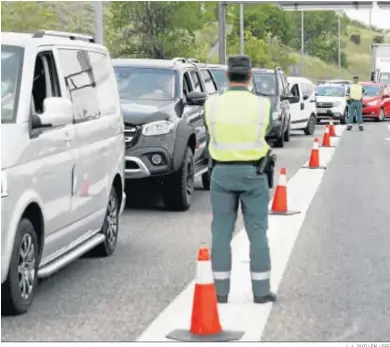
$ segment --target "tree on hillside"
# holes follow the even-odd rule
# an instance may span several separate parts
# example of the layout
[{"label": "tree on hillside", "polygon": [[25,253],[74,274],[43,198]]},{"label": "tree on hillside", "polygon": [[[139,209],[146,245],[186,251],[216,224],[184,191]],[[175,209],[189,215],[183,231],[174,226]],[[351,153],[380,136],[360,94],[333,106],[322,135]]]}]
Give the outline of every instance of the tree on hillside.
[{"label": "tree on hillside", "polygon": [[205,2],[182,2],[174,1],[170,2],[133,1],[129,2],[111,2],[111,15],[107,24],[111,31],[108,35],[108,44],[113,51],[113,55],[138,56],[161,59],[167,59],[176,56],[192,56],[199,55],[196,49],[195,42],[195,31],[201,29],[215,15],[213,10],[209,9],[215,7],[215,3],[209,4]]}]

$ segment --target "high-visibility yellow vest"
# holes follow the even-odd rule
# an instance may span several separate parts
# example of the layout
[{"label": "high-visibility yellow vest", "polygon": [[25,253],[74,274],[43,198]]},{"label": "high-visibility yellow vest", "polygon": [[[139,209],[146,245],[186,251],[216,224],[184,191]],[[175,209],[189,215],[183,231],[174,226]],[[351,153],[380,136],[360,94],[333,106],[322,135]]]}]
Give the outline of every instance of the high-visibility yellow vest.
[{"label": "high-visibility yellow vest", "polygon": [[212,158],[217,161],[252,161],[260,159],[265,156],[270,146],[265,142],[265,137],[270,121],[271,104],[269,99],[257,96],[249,91],[241,90],[228,90],[222,94],[213,96],[208,99],[205,105],[205,119],[210,138],[209,141],[209,153]]},{"label": "high-visibility yellow vest", "polygon": [[359,84],[352,84],[350,88],[350,99],[355,100],[361,100],[363,96],[363,86]]}]

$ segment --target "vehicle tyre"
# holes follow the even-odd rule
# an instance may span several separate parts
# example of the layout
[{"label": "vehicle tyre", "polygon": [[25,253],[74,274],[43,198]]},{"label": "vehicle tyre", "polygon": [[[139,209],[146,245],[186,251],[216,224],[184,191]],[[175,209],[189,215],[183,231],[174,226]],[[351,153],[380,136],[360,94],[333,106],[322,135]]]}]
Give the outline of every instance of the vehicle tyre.
[{"label": "vehicle tyre", "polygon": [[210,185],[211,181],[210,179],[210,175],[209,171],[208,171],[203,174],[202,175],[202,183],[203,189],[209,191],[210,189]]},{"label": "vehicle tyre", "polygon": [[306,127],[304,130],[305,135],[313,135],[315,131],[316,125],[316,119],[315,115],[312,114],[310,117]]},{"label": "vehicle tyre", "polygon": [[378,118],[376,118],[376,121],[379,122],[383,122],[385,118],[384,110],[382,109],[381,108]]},{"label": "vehicle tyre", "polygon": [[101,231],[105,236],[104,242],[99,245],[93,250],[93,254],[99,257],[107,257],[113,254],[115,250],[117,244],[119,229],[119,212],[120,208],[118,199],[115,188],[112,186],[111,190],[107,205],[107,208],[105,217]]},{"label": "vehicle tyre", "polygon": [[39,251],[37,236],[35,229],[30,220],[24,218],[19,222],[12,253],[8,276],[6,280],[2,285],[2,292],[1,296],[2,302],[2,314],[14,315],[18,315],[26,313],[32,304],[38,277]]},{"label": "vehicle tyre", "polygon": [[291,125],[290,123],[287,127],[286,131],[284,133],[284,140],[285,142],[289,142],[290,141],[291,129]]},{"label": "vehicle tyre", "polygon": [[190,208],[192,195],[194,188],[195,177],[194,174],[194,163],[192,150],[188,147],[187,147],[182,164],[179,170],[165,179],[162,186],[162,198],[166,208],[173,211],[185,211]]},{"label": "vehicle tyre", "polygon": [[340,123],[343,125],[347,124],[348,116],[348,110],[346,109],[343,116],[340,120]]},{"label": "vehicle tyre", "polygon": [[285,143],[284,138],[284,134],[283,131],[279,138],[274,141],[274,145],[272,145],[276,148],[283,148]]}]

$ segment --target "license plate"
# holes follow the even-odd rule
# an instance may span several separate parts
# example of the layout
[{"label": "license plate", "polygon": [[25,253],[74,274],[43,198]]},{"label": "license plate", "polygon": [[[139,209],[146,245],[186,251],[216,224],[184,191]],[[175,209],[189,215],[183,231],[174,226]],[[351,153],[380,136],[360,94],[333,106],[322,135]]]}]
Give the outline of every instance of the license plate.
[{"label": "license plate", "polygon": [[327,113],[327,109],[321,108],[317,108],[317,113]]}]

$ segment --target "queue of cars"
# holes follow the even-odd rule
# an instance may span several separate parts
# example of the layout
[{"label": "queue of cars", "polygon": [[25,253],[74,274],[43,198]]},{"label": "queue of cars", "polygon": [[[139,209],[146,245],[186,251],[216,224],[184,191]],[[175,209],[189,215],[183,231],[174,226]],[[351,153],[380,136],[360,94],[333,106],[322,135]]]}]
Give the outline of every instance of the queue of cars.
[{"label": "queue of cars", "polygon": [[[27,312],[32,302],[38,278],[47,277],[87,252],[93,251],[97,256],[110,256],[115,250],[119,233],[119,220],[128,196],[137,195],[136,191],[141,182],[152,183],[161,189],[164,204],[168,210],[183,211],[190,209],[195,179],[200,176],[205,190],[209,189],[207,138],[204,120],[204,103],[209,96],[222,92],[226,85],[225,66],[203,64],[194,59],[175,58],[171,60],[133,59],[111,59],[106,48],[94,42],[92,37],[62,32],[40,31],[32,34],[2,33],[1,66],[1,133],[1,216],[2,220],[1,247],[2,313],[21,314]],[[282,69],[263,69],[255,68],[250,91],[270,99],[272,106],[272,128],[267,140],[276,147],[283,147],[290,139],[290,130],[300,130],[309,136],[314,133],[322,101],[316,99],[314,84],[309,79],[286,76]],[[390,115],[389,94],[386,88],[375,91],[374,85],[368,86],[366,108],[371,115]],[[326,90],[319,98],[331,97]]]}]

